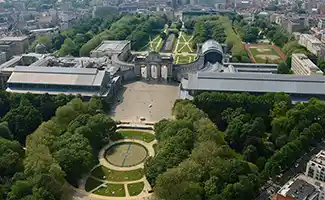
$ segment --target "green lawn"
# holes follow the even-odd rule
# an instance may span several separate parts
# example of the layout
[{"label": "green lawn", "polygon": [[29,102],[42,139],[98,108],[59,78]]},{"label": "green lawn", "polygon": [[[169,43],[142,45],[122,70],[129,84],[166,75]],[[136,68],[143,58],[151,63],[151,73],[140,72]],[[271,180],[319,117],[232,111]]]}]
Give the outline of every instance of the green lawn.
[{"label": "green lawn", "polygon": [[192,53],[193,52],[192,48],[190,49],[189,45],[186,45],[182,44],[184,45],[179,45],[178,53],[179,52],[187,52]]},{"label": "green lawn", "polygon": [[127,186],[130,196],[134,196],[139,195],[142,191],[144,187],[144,182],[138,182],[136,183],[128,184]]},{"label": "green lawn", "polygon": [[85,187],[85,190],[88,192],[92,190],[102,184],[103,182],[98,181],[91,177],[90,176],[87,180]]},{"label": "green lawn", "polygon": [[187,64],[193,62],[194,62],[194,61],[196,58],[197,57],[192,55],[184,56],[180,55],[176,55],[175,59],[175,63],[178,64]]},{"label": "green lawn", "polygon": [[107,187],[102,187],[95,191],[94,190],[94,194],[96,194],[106,196],[123,197],[125,196],[125,193],[124,184],[107,184]]},{"label": "green lawn", "polygon": [[279,57],[278,59],[274,60],[269,59],[268,62],[271,63],[279,63],[283,61],[281,57],[275,49],[270,45],[260,45],[260,49],[261,48],[269,49],[269,51],[260,52],[255,48],[249,48],[249,50],[253,56],[256,62],[259,63],[265,63],[266,61],[267,60],[256,56],[259,55],[274,55]]},{"label": "green lawn", "polygon": [[133,131],[123,130],[119,130],[118,133],[120,133],[122,137],[122,138],[131,139],[136,139],[141,140],[148,143],[152,142],[155,138],[155,135],[147,132],[139,131]]},{"label": "green lawn", "polygon": [[[141,179],[144,175],[144,172],[142,168],[134,170],[128,171],[118,171],[106,168],[107,167],[101,166],[99,167],[98,167],[91,172],[91,175],[99,179],[101,179],[109,181],[118,181],[116,182],[123,181],[132,181]],[[104,177],[105,175],[105,179]]]},{"label": "green lawn", "polygon": [[186,41],[189,42],[192,36],[193,35],[188,35],[184,33],[182,34]]}]

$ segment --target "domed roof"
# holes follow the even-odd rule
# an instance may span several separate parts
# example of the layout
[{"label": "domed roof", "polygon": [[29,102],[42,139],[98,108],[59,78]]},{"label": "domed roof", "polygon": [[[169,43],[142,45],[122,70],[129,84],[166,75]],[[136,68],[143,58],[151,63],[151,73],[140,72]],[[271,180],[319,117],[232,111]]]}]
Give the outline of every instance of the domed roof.
[{"label": "domed roof", "polygon": [[216,41],[214,40],[207,40],[207,41],[203,43],[201,50],[202,54],[204,54],[211,50],[218,51],[222,54],[223,54],[222,46]]},{"label": "domed roof", "polygon": [[35,52],[38,53],[45,53],[47,49],[47,47],[43,44],[38,43],[35,47]]}]

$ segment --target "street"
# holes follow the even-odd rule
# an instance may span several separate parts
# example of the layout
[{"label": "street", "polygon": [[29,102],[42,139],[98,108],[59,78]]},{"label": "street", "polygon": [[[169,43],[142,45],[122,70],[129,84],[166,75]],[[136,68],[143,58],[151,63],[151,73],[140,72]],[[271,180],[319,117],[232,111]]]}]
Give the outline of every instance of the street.
[{"label": "street", "polygon": [[267,200],[271,199],[274,194],[288,181],[295,176],[300,173],[304,173],[306,169],[306,165],[308,161],[312,158],[313,155],[317,154],[320,150],[324,150],[325,148],[325,140],[319,143],[318,143],[316,147],[311,147],[308,152],[305,153],[302,157],[298,159],[294,165],[289,169],[283,173],[281,177],[278,177],[273,179],[267,183],[262,187],[265,190],[262,190],[260,196],[254,199],[257,200]]}]

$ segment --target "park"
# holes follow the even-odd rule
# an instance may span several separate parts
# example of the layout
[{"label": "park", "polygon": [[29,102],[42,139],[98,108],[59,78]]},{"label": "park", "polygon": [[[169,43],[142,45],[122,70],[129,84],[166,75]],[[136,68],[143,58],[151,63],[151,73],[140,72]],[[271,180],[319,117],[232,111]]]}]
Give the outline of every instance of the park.
[{"label": "park", "polygon": [[78,187],[82,190],[84,190],[92,196],[102,196],[111,197],[112,199],[123,198],[142,197],[151,196],[148,192],[152,189],[144,174],[144,163],[147,158],[154,156],[154,146],[157,142],[153,131],[149,130],[123,129],[117,129],[120,139],[119,139],[104,146],[100,151],[98,156],[99,164],[93,167],[91,171],[79,182],[83,183]]}]

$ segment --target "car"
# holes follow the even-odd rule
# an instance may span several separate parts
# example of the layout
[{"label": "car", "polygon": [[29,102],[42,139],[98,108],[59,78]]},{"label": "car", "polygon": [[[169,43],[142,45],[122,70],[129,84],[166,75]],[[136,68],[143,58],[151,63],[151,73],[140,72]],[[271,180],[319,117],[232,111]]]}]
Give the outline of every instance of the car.
[{"label": "car", "polygon": [[145,121],[147,119],[144,117],[140,117],[141,122],[142,121]]},{"label": "car", "polygon": [[152,106],[152,104],[150,104],[149,107],[150,109]]},{"label": "car", "polygon": [[296,163],[295,166],[295,168],[299,167],[299,163]]}]

